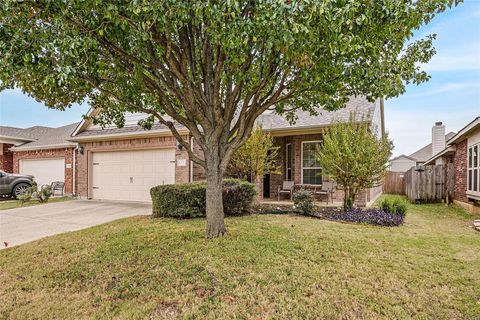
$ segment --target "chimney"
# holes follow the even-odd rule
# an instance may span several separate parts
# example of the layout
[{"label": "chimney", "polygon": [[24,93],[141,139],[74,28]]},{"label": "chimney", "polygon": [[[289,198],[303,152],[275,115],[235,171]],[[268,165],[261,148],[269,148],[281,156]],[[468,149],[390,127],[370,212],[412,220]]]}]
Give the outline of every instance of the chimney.
[{"label": "chimney", "polygon": [[445,125],[442,124],[442,122],[436,122],[434,126],[432,128],[432,156],[436,155],[438,153],[444,149],[445,149],[446,145],[445,136]]}]

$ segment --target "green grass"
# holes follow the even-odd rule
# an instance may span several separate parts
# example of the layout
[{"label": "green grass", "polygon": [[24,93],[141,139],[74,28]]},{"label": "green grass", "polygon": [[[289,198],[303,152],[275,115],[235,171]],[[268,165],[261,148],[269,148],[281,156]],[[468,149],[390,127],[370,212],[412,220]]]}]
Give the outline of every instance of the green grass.
[{"label": "green grass", "polygon": [[[0,211],[3,210],[13,209],[16,208],[32,206],[46,204],[44,203],[40,203],[38,200],[34,200],[26,202],[22,205],[20,201],[16,200],[2,200],[4,201],[0,201]],[[48,202],[47,203],[61,202],[74,199],[73,197],[69,197],[65,196],[66,197],[58,197],[50,198]]]},{"label": "green grass", "polygon": [[441,204],[410,205],[405,225],[391,228],[333,222],[300,216],[278,215],[257,215],[226,219],[229,235],[225,238],[210,240],[204,239],[204,220],[151,219],[147,217],[135,217],[80,231],[48,238],[24,245],[0,251],[0,318],[17,319],[97,319],[114,318],[123,319],[202,318],[217,319],[233,318],[250,319],[359,319],[478,319],[480,312],[480,233],[469,227],[474,217],[459,208],[449,208]]}]

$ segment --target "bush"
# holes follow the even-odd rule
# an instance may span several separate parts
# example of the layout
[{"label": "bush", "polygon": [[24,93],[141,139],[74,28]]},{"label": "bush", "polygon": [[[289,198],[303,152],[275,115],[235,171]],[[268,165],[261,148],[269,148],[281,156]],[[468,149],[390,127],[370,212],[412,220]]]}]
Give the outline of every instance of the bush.
[{"label": "bush", "polygon": [[[206,217],[206,182],[196,182],[192,183],[165,185],[153,187],[150,192],[153,204],[153,209],[152,213],[153,217],[172,217],[183,218]],[[224,179],[222,188],[224,209],[225,215],[237,215],[242,214],[248,211],[256,194],[255,186],[248,182],[236,179]]]},{"label": "bush", "polygon": [[349,222],[366,223],[375,225],[388,226],[398,226],[403,224],[404,219],[404,215],[400,214],[394,214],[390,213],[378,208],[371,208],[367,209],[355,208],[347,211],[348,212],[341,211],[337,209],[332,209],[322,212],[321,216],[330,220],[343,221]]},{"label": "bush", "polygon": [[293,193],[293,200],[295,208],[299,209],[303,214],[308,215],[312,213],[314,208],[313,195],[311,191],[301,189]]},{"label": "bush", "polygon": [[20,195],[19,195],[15,198],[21,203],[22,207],[24,203],[27,202],[31,201],[34,197],[36,193],[37,189],[37,185],[34,183],[33,185],[26,189],[24,193]]},{"label": "bush", "polygon": [[380,207],[382,210],[388,213],[395,214],[401,214],[399,215],[405,216],[407,211],[407,204],[404,200],[397,198],[392,199],[390,198],[386,198],[381,202]]},{"label": "bush", "polygon": [[45,185],[41,187],[34,195],[39,202],[43,203],[48,202],[48,201],[52,195],[52,187],[49,185]]}]

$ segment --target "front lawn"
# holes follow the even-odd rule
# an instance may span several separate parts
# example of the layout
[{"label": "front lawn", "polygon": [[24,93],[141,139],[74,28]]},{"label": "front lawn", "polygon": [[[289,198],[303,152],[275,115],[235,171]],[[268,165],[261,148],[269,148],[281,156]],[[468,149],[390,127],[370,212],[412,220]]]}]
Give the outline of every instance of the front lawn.
[{"label": "front lawn", "polygon": [[318,318],[335,319],[401,319],[405,318],[436,319],[476,319],[480,313],[480,233],[470,227],[473,218],[462,210],[437,204],[410,206],[405,225],[398,227],[383,227],[335,222],[300,216],[280,215],[256,215],[226,219],[229,235],[225,238],[210,240],[204,239],[204,220],[151,219],[147,217],[135,217],[80,231],[48,238],[24,245],[0,251],[0,318],[17,319],[88,319],[93,318],[150,319],[173,318],[314,319]]},{"label": "front lawn", "polygon": [[[33,200],[23,203],[23,206],[20,201],[16,200],[8,200],[2,199],[0,202],[0,210],[4,210],[17,208],[31,206],[44,204],[46,203],[42,203],[37,200]],[[60,202],[74,199],[73,197],[69,197],[66,196],[62,197],[51,197],[47,203]]]}]

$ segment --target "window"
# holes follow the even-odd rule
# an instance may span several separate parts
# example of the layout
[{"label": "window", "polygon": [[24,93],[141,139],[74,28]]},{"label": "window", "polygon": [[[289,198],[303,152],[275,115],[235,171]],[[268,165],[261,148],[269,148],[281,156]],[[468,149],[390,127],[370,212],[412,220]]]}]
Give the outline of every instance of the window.
[{"label": "window", "polygon": [[285,176],[285,180],[290,181],[294,180],[293,179],[292,169],[293,161],[293,151],[292,144],[286,144],[286,155]]},{"label": "window", "polygon": [[307,142],[302,142],[302,184],[322,185],[322,170],[319,162],[316,157],[317,148],[320,146],[321,142],[319,141],[311,141]]},{"label": "window", "polygon": [[468,148],[468,173],[467,190],[471,192],[476,192],[480,193],[480,158],[479,154],[480,150],[480,144],[478,144]]}]

